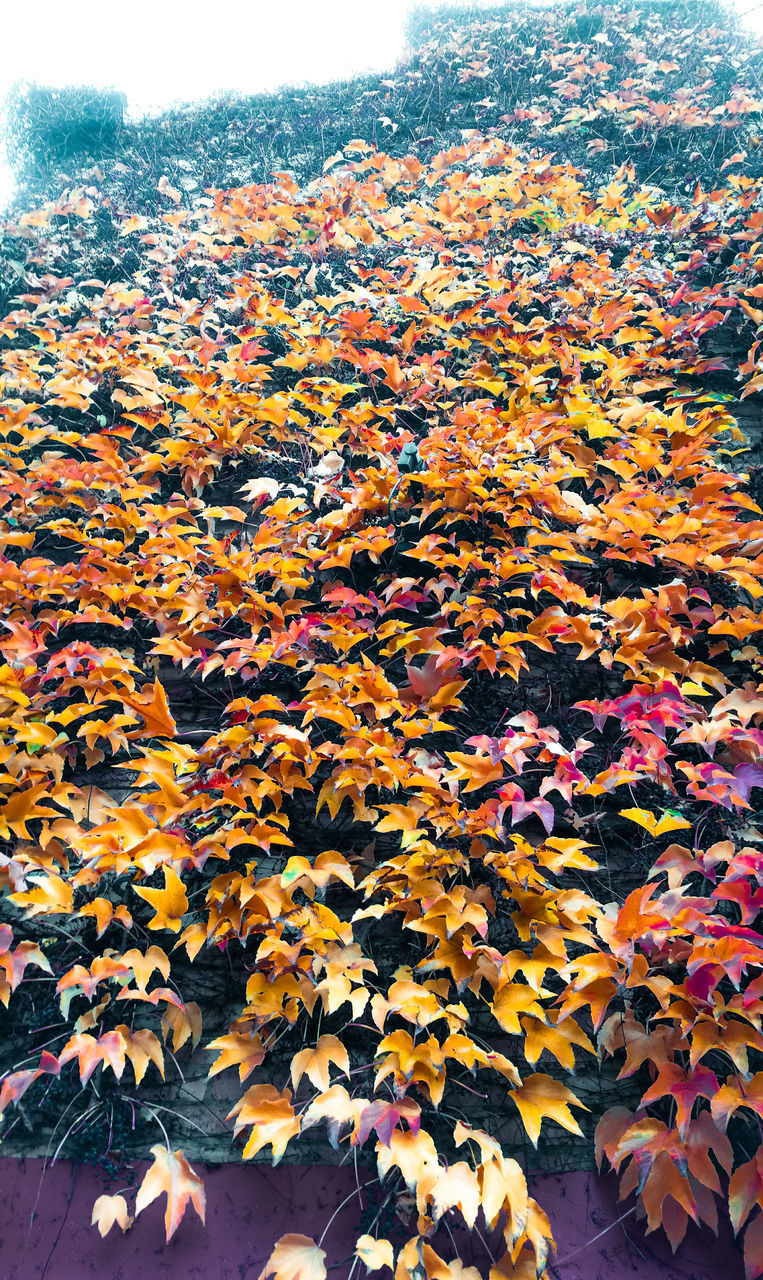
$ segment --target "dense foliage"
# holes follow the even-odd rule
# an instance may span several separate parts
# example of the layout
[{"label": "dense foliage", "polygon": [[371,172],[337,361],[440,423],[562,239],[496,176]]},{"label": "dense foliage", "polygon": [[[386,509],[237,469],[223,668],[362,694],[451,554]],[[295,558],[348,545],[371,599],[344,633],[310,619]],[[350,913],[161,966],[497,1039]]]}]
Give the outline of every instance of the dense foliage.
[{"label": "dense foliage", "polygon": [[[557,47],[546,30],[555,101],[535,115],[545,146],[530,152],[494,121],[443,148],[393,155],[354,137],[304,186],[291,174],[186,199],[165,173],[150,211],[136,212],[104,172],[4,224],[21,282],[0,325],[2,696],[0,996],[13,1021],[0,1099],[9,1135],[36,1110],[56,1113],[56,1150],[97,1131],[102,1155],[129,1141],[137,1111],[157,1126],[152,1165],[130,1207],[122,1191],[99,1199],[93,1216],[103,1233],[165,1194],[168,1239],[189,1202],[204,1216],[204,1185],[175,1142],[162,1084],[190,1053],[210,1052],[209,1076],[237,1071],[241,1088],[228,1117],[248,1159],[270,1146],[274,1162],[319,1124],[342,1157],[373,1157],[386,1200],[358,1244],[357,1261],[407,1277],[468,1277],[440,1229],[455,1213],[485,1238],[485,1276],[542,1276],[553,1232],[509,1147],[596,1125],[596,1147],[676,1248],[690,1218],[715,1226],[720,1202],[743,1237],[748,1277],[763,1271],[763,1041],[762,834],[754,818],[763,792],[762,523],[733,410],[762,388],[761,177],[743,170],[763,102],[748,85],[710,109],[691,77],[722,43],[720,27],[663,35],[651,10],[596,9],[597,28]],[[624,161],[602,177],[547,149],[594,117],[602,135],[609,117],[693,137],[721,128],[739,149],[672,202]],[[651,83],[677,77],[658,102],[636,78],[617,89],[598,86],[642,17],[660,55],[636,60]],[[634,1089],[634,1105],[596,1114],[576,1097],[576,1077],[609,1060]],[[278,1242],[263,1275],[322,1280],[323,1245],[292,1234]],[[487,78],[483,44],[515,20],[506,14],[455,40],[454,79]],[[87,270],[104,226],[136,261],[127,278],[96,278]],[[407,1233],[376,1237],[385,1202],[408,1193]],[[584,143],[597,165],[608,144],[602,136]],[[471,1099],[491,1099],[478,1126]]]}]

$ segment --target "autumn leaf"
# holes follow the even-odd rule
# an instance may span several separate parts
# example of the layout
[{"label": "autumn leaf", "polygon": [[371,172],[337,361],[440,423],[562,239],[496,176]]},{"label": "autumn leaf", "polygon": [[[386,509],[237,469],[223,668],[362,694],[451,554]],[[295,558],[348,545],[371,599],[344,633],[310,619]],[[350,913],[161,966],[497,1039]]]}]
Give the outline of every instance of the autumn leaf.
[{"label": "autumn leaf", "polygon": [[[711,1092],[704,1092],[704,1096],[711,1098],[711,1116],[724,1131],[729,1119],[740,1107],[749,1110],[763,1118],[763,1072],[757,1072],[748,1079],[742,1079],[731,1075],[719,1089],[717,1079],[713,1076],[715,1087]],[[709,1085],[713,1083],[707,1078],[713,1075],[710,1071],[706,1071],[706,1075],[701,1078]]]},{"label": "autumn leaf", "polygon": [[502,1028],[509,1034],[517,1035],[522,1032],[519,1019],[519,1014],[530,1014],[545,1023],[543,1007],[537,1001],[534,989],[524,983],[513,983],[507,982],[499,985],[494,994],[491,1008],[494,1016]]},{"label": "autumn leaf", "polygon": [[551,1119],[569,1131],[582,1137],[582,1131],[569,1109],[572,1105],[588,1110],[562,1083],[544,1074],[536,1073],[525,1078],[520,1088],[510,1090],[509,1095],[518,1107],[524,1127],[533,1144],[536,1148],[543,1117]]},{"label": "autumn leaf", "polygon": [[0,836],[9,841],[11,832],[24,839],[29,839],[30,835],[26,823],[41,818],[50,818],[57,815],[58,811],[53,805],[53,797],[47,791],[44,783],[16,790],[0,808]]},{"label": "autumn leaf", "polygon": [[735,1234],[740,1231],[753,1208],[760,1205],[763,1194],[763,1159],[758,1151],[751,1159],[738,1166],[731,1176],[729,1187],[729,1209],[731,1221]]},{"label": "autumn leaf", "polygon": [[167,177],[163,174],[158,183],[157,187],[161,194],[165,195],[176,204],[181,200],[181,193],[171,185]]},{"label": "autumn leaf", "polygon": [[287,1234],[280,1238],[259,1276],[258,1280],[268,1280],[270,1276],[275,1280],[326,1280],[325,1253],[312,1239],[299,1234]]},{"label": "autumn leaf", "polygon": [[162,1033],[166,1042],[171,1032],[173,1040],[173,1051],[177,1052],[190,1038],[194,1048],[199,1044],[202,1032],[202,1012],[197,1002],[181,1002],[177,996],[171,997],[175,993],[170,993],[165,990],[161,992],[161,997],[169,1002],[162,1016]]},{"label": "autumn leaf", "polygon": [[307,1075],[311,1083],[321,1091],[328,1090],[330,1083],[329,1065],[333,1064],[343,1073],[349,1072],[349,1057],[343,1044],[336,1036],[323,1034],[319,1039],[314,1049],[307,1048],[295,1054],[291,1064],[291,1076],[293,1087],[297,1088],[303,1075]]},{"label": "autumn leaf", "polygon": [[623,1137],[633,1126],[635,1117],[633,1112],[624,1107],[612,1107],[607,1110],[596,1126],[594,1138],[594,1145],[597,1169],[601,1171],[604,1154],[612,1165],[619,1164],[622,1158],[619,1154],[619,1146]]},{"label": "autumn leaf", "polygon": [[252,1131],[242,1153],[244,1159],[252,1158],[264,1145],[272,1144],[274,1166],[281,1159],[291,1138],[300,1132],[300,1122],[291,1103],[291,1095],[287,1089],[282,1094],[270,1084],[253,1085],[236,1104],[226,1118],[235,1116],[234,1135],[238,1136],[242,1129],[251,1126]]},{"label": "autumn leaf", "polygon": [[100,937],[112,920],[116,920],[128,930],[132,924],[132,917],[124,905],[120,904],[115,908],[113,903],[109,900],[100,896],[95,898],[92,902],[80,907],[78,913],[80,917],[94,916],[97,924],[97,936]]},{"label": "autumn leaf", "polygon": [[125,1024],[120,1024],[114,1029],[122,1041],[126,1057],[132,1062],[134,1070],[136,1086],[140,1085],[149,1063],[153,1062],[160,1074],[164,1079],[164,1058],[160,1042],[155,1034],[149,1028],[139,1028],[132,1030]]},{"label": "autumn leaf", "polygon": [[123,953],[120,960],[131,969],[139,988],[145,991],[149,978],[157,969],[165,981],[169,978],[171,970],[170,960],[162,949],[152,944],[144,953],[135,948]]},{"label": "autumn leaf", "polygon": [[513,1248],[524,1232],[527,1222],[529,1202],[526,1179],[520,1165],[514,1160],[504,1157],[500,1151],[487,1155],[483,1150],[483,1158],[478,1170],[480,1185],[480,1202],[482,1211],[489,1226],[494,1229],[502,1213],[506,1214],[507,1225],[503,1234]]},{"label": "autumn leaf", "polygon": [[162,929],[179,932],[181,928],[181,918],[188,908],[188,901],[184,885],[175,871],[166,865],[162,867],[165,883],[164,889],[143,889],[133,885],[135,892],[147,901],[157,914],[148,922],[148,928],[153,930]]},{"label": "autumn leaf", "polygon": [[670,831],[681,829],[690,829],[693,824],[676,814],[669,812],[665,813],[658,819],[653,812],[638,808],[632,808],[620,811],[620,816],[625,817],[643,827],[655,838]]},{"label": "autumn leaf", "polygon": [[491,1266],[489,1274],[489,1280],[538,1280],[539,1274],[541,1278],[546,1272],[539,1272],[535,1251],[529,1248],[522,1248],[513,1260],[511,1251],[504,1253],[495,1265]]},{"label": "autumn leaf", "polygon": [[417,1183],[417,1201],[420,1214],[426,1212],[427,1201],[432,1201],[433,1219],[436,1224],[444,1213],[457,1206],[470,1229],[474,1226],[480,1205],[480,1188],[475,1171],[465,1161],[459,1161],[449,1165],[447,1169],[430,1167],[423,1172]]},{"label": "autumn leaf", "polygon": [[374,1271],[386,1266],[392,1269],[394,1264],[393,1244],[387,1239],[375,1238],[367,1233],[359,1237],[356,1243],[355,1250],[357,1257],[364,1262],[367,1272]]},{"label": "autumn leaf", "polygon": [[552,1054],[563,1067],[571,1072],[575,1070],[574,1046],[593,1054],[597,1053],[589,1038],[572,1017],[564,1018],[555,1025],[551,1022],[542,1022],[537,1019],[522,1017],[520,1022],[524,1036],[524,1052],[526,1060],[533,1066],[544,1050]]},{"label": "autumn leaf", "polygon": [[79,1067],[81,1086],[85,1085],[99,1065],[108,1063],[119,1080],[123,1072],[125,1063],[125,1044],[119,1032],[115,1030],[96,1037],[87,1033],[76,1033],[69,1038],[58,1055],[58,1062],[61,1067],[76,1057]]},{"label": "autumn leaf", "polygon": [[404,1131],[393,1128],[388,1145],[381,1143],[377,1144],[377,1164],[380,1177],[384,1177],[393,1165],[399,1169],[409,1190],[413,1190],[426,1170],[438,1167],[438,1155],[432,1136],[420,1128],[416,1133],[411,1129]]},{"label": "autumn leaf", "polygon": [[281,876],[281,883],[284,888],[301,887],[312,897],[316,888],[321,894],[332,879],[337,879],[350,888],[354,888],[354,879],[351,867],[343,855],[336,851],[326,850],[318,855],[312,864],[302,856],[290,856]]},{"label": "autumn leaf", "polygon": [[421,1109],[418,1103],[409,1098],[403,1098],[396,1101],[387,1101],[383,1099],[377,1099],[365,1106],[361,1113],[353,1138],[353,1144],[364,1145],[372,1129],[375,1129],[381,1144],[390,1146],[392,1134],[396,1129],[399,1121],[403,1118],[414,1133],[418,1133],[420,1127]]},{"label": "autumn leaf", "polygon": [[92,1214],[91,1225],[97,1225],[101,1237],[105,1237],[115,1223],[120,1227],[123,1233],[129,1229],[134,1220],[129,1214],[127,1203],[121,1194],[114,1195],[102,1195],[95,1201]]},{"label": "autumn leaf", "polygon": [[210,1051],[221,1050],[218,1057],[208,1071],[210,1077],[231,1066],[239,1066],[239,1080],[243,1082],[264,1059],[264,1051],[262,1041],[259,1035],[250,1036],[239,1033],[231,1033],[211,1041],[206,1047]]},{"label": "autumn leaf", "polygon": [[202,1181],[195,1173],[180,1150],[173,1152],[161,1144],[156,1144],[150,1149],[155,1161],[145,1174],[137,1193],[135,1207],[136,1217],[160,1195],[166,1194],[165,1225],[167,1243],[171,1239],[178,1227],[190,1199],[197,1214],[203,1223],[205,1219],[205,1194]]},{"label": "autumn leaf", "polygon": [[[327,1135],[334,1150],[339,1150],[340,1133],[344,1125],[352,1123],[357,1127],[365,1110],[369,1106],[366,1098],[351,1097],[346,1088],[340,1085],[334,1085],[330,1088],[319,1094],[302,1114],[301,1125],[303,1131],[321,1120],[327,1121]],[[355,1144],[355,1132],[351,1139]]]},{"label": "autumn leaf", "polygon": [[763,1271],[763,1213],[758,1213],[746,1228],[744,1235],[744,1252],[745,1274],[746,1280],[755,1280]]},{"label": "autumn leaf", "polygon": [[29,882],[33,887],[24,892],[11,893],[8,898],[19,906],[26,907],[28,918],[40,915],[56,914],[71,915],[73,908],[73,889],[70,882],[59,876],[30,876]]},{"label": "autumn leaf", "polygon": [[277,481],[267,477],[251,480],[236,491],[244,495],[247,501],[255,505],[261,505],[264,499],[277,497],[280,487]]},{"label": "autumn leaf", "polygon": [[[676,1125],[680,1134],[684,1136],[690,1122],[693,1105],[700,1096],[712,1100],[714,1106],[718,1091],[718,1080],[714,1073],[707,1068],[698,1066],[685,1071],[679,1064],[670,1061],[660,1065],[656,1079],[642,1097],[642,1106],[668,1094],[676,1104]],[[716,1107],[713,1111],[713,1118],[717,1120]]]},{"label": "autumn leaf", "polygon": [[0,926],[0,968],[4,973],[0,972],[0,1001],[8,1008],[10,996],[22,980],[27,966],[32,964],[52,974],[50,963],[38,945],[31,940],[22,940],[12,950],[13,933],[9,926]]},{"label": "autumn leaf", "polygon": [[126,736],[132,738],[147,735],[157,737],[174,737],[176,732],[176,724],[171,714],[163,686],[157,681],[144,685],[140,693],[124,694],[123,701],[130,709],[137,712],[144,722],[144,729],[129,731]]},{"label": "autumn leaf", "polygon": [[459,752],[448,753],[448,757],[456,767],[446,778],[456,781],[464,780],[466,784],[464,790],[468,792],[479,789],[503,777],[503,767],[501,763],[494,763],[489,757],[477,755],[472,756]]}]

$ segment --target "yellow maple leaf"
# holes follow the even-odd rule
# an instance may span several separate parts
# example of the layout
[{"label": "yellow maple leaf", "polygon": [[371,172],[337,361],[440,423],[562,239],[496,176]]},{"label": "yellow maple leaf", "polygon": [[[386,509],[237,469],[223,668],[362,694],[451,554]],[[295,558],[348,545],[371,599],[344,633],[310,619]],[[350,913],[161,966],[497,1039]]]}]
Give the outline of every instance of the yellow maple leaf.
[{"label": "yellow maple leaf", "polygon": [[386,1266],[392,1269],[394,1264],[393,1247],[389,1239],[375,1239],[372,1235],[364,1234],[357,1239],[355,1252],[358,1258],[365,1263],[367,1273]]},{"label": "yellow maple leaf", "polygon": [[73,907],[73,888],[69,882],[58,876],[46,876],[29,877],[29,883],[34,886],[25,892],[18,892],[9,895],[9,899],[21,907],[26,907],[28,917],[45,914],[71,914]]},{"label": "yellow maple leaf", "polygon": [[692,824],[688,821],[668,811],[659,818],[651,811],[639,808],[632,808],[620,811],[620,816],[625,817],[643,827],[655,838],[663,834],[674,830],[691,828]]},{"label": "yellow maple leaf", "polygon": [[510,1090],[509,1094],[519,1109],[523,1124],[529,1138],[536,1147],[543,1118],[550,1118],[572,1133],[583,1136],[581,1129],[569,1109],[571,1104],[586,1110],[590,1110],[577,1099],[575,1095],[560,1082],[543,1073],[537,1073],[526,1077],[519,1089]]},{"label": "yellow maple leaf", "polygon": [[291,1075],[293,1086],[297,1088],[302,1077],[305,1073],[313,1085],[322,1091],[328,1090],[330,1083],[329,1063],[333,1063],[344,1073],[349,1072],[349,1059],[346,1048],[335,1035],[322,1035],[314,1048],[306,1048],[295,1054],[291,1064]]},{"label": "yellow maple leaf", "polygon": [[149,903],[157,913],[148,923],[148,928],[153,930],[164,929],[179,932],[181,925],[181,918],[188,908],[188,899],[182,882],[175,871],[165,865],[162,869],[164,874],[165,885],[164,889],[143,889],[133,886],[135,892]]}]

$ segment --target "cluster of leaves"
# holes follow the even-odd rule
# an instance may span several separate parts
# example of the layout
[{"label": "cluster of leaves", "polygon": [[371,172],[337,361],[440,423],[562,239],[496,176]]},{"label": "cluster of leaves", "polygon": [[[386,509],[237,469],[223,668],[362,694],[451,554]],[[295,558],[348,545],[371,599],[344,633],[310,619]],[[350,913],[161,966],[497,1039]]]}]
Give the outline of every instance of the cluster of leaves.
[{"label": "cluster of leaves", "polygon": [[498,119],[509,128],[511,140],[557,142],[567,158],[578,162],[597,154],[604,163],[632,162],[644,182],[656,179],[667,190],[679,190],[721,163],[743,142],[753,151],[759,144],[758,125],[762,104],[756,88],[762,51],[730,29],[731,14],[721,7],[675,4],[613,9],[602,5],[571,11],[562,6],[528,11],[489,11],[466,27],[457,11],[428,22],[407,73],[409,91],[412,77],[421,76],[426,84],[456,79],[456,90],[448,96],[447,117],[473,128]]},{"label": "cluster of leaves", "polygon": [[[725,398],[702,387],[718,371],[737,378],[740,401],[762,387],[761,179],[728,172],[670,205],[625,162],[605,182],[491,133],[470,131],[430,159],[391,156],[356,137],[305,188],[281,171],[269,183],[208,192],[190,205],[164,175],[150,216],[121,207],[102,187],[74,188],[4,228],[25,253],[24,290],[1,321],[0,748],[3,1003],[19,1017],[46,993],[58,1013],[1,1079],[6,1129],[68,1082],[64,1140],[105,1110],[105,1080],[163,1131],[132,1213],[165,1194],[168,1239],[190,1201],[203,1218],[203,1184],[178,1148],[157,1081],[187,1053],[212,1052],[209,1076],[237,1072],[241,1086],[229,1115],[246,1160],[270,1147],[275,1162],[317,1125],[343,1158],[371,1154],[383,1187],[410,1195],[412,1228],[403,1244],[364,1233],[355,1261],[420,1278],[478,1276],[447,1253],[438,1231],[455,1214],[484,1238],[490,1280],[544,1274],[552,1230],[507,1148],[520,1131],[537,1145],[544,1122],[581,1134],[575,1075],[610,1056],[637,1085],[638,1106],[601,1117],[595,1142],[676,1248],[690,1219],[715,1225],[719,1199],[743,1236],[749,1277],[763,1271],[763,1169],[756,1139],[763,1108],[762,836],[753,818],[763,785],[762,514],[734,463],[745,443]],[[130,279],[105,281],[77,270],[76,251],[102,215],[139,262]],[[262,1276],[323,1278],[323,1244],[292,1234],[279,1241]],[[236,1014],[210,1035],[195,967],[208,956],[227,967]],[[93,1220],[127,1229],[133,1216],[122,1192],[98,1200]],[[501,1103],[481,1128],[463,1106],[489,1088]],[[707,348],[720,333],[744,354],[733,366]],[[66,228],[72,274],[61,275],[57,227]]]},{"label": "cluster of leaves", "polygon": [[407,33],[414,49],[393,71],[325,85],[285,86],[276,94],[241,95],[179,105],[156,119],[122,121],[119,95],[75,89],[42,90],[18,82],[6,106],[9,147],[20,176],[21,199],[43,199],[72,179],[73,161],[115,160],[110,181],[139,212],[151,212],[156,181],[162,172],[183,191],[236,186],[287,167],[302,182],[313,177],[327,157],[358,136],[399,157],[412,153],[427,161],[462,128],[490,129],[499,120],[505,138],[516,145],[550,143],[578,166],[596,156],[599,170],[633,162],[639,180],[659,183],[669,196],[684,192],[686,183],[713,173],[732,154],[744,149],[747,168],[753,168],[760,143],[761,49],[739,27],[733,12],[718,0],[642,0],[636,5],[581,4],[566,0],[554,5],[517,0],[509,6],[461,5],[412,12]]}]

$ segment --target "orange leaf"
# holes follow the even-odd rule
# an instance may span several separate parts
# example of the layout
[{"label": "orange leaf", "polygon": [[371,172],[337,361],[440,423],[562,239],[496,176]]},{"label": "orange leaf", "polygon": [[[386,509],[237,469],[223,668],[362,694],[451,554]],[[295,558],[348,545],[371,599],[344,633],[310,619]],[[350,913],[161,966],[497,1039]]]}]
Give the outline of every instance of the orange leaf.
[{"label": "orange leaf", "polygon": [[109,1064],[117,1077],[121,1078],[124,1067],[125,1045],[119,1030],[112,1030],[97,1038],[88,1034],[76,1033],[69,1039],[59,1055],[58,1061],[61,1066],[76,1056],[79,1066],[81,1083],[83,1087],[100,1063]]},{"label": "orange leaf", "polygon": [[556,1027],[536,1019],[521,1017],[521,1025],[525,1036],[524,1053],[528,1062],[534,1065],[544,1050],[552,1054],[566,1070],[575,1071],[574,1045],[595,1055],[595,1049],[589,1038],[572,1017],[565,1018]]},{"label": "orange leaf", "polygon": [[332,877],[339,880],[350,888],[354,888],[354,879],[351,866],[342,854],[333,850],[326,850],[318,855],[313,864],[301,856],[291,856],[281,876],[281,884],[283,888],[301,888],[312,898],[316,887],[321,893]]},{"label": "orange leaf", "polygon": [[752,1209],[763,1201],[763,1156],[759,1150],[754,1157],[734,1170],[729,1183],[729,1208],[731,1221],[735,1234],[740,1231]]},{"label": "orange leaf", "polygon": [[459,752],[448,752],[448,757],[456,767],[453,771],[445,776],[444,781],[456,781],[465,780],[467,784],[464,790],[468,792],[480,789],[489,783],[502,778],[504,770],[501,762],[494,764],[489,756],[477,755],[470,755]]},{"label": "orange leaf", "polygon": [[124,1024],[120,1024],[115,1029],[123,1041],[125,1055],[131,1060],[134,1069],[136,1085],[140,1085],[150,1061],[154,1063],[164,1079],[164,1059],[160,1043],[156,1035],[149,1028],[142,1028],[132,1031]]},{"label": "orange leaf", "polygon": [[740,1108],[744,1108],[754,1112],[759,1117],[763,1117],[763,1072],[758,1072],[748,1080],[742,1080],[737,1076],[730,1076],[725,1083],[713,1095],[711,1101],[711,1114],[716,1123],[725,1130],[730,1116]]},{"label": "orange leaf", "polygon": [[242,1128],[252,1126],[252,1131],[242,1154],[244,1159],[248,1159],[268,1144],[272,1144],[274,1166],[280,1160],[291,1138],[300,1132],[300,1122],[291,1104],[291,1093],[287,1090],[280,1094],[273,1085],[256,1085],[251,1087],[237,1103],[227,1117],[236,1116],[233,1135],[238,1136]]},{"label": "orange leaf", "polygon": [[182,1150],[171,1151],[160,1143],[150,1149],[155,1161],[146,1173],[137,1194],[135,1205],[136,1216],[162,1193],[168,1195],[165,1216],[166,1239],[168,1243],[178,1226],[190,1199],[196,1212],[203,1223],[205,1219],[205,1192],[202,1182],[185,1159]]},{"label": "orange leaf", "polygon": [[[302,1115],[302,1130],[306,1129],[324,1119],[327,1123],[327,1132],[330,1141],[335,1150],[339,1150],[339,1136],[341,1127],[351,1122],[356,1128],[361,1123],[363,1114],[369,1107],[367,1098],[352,1098],[344,1086],[334,1085],[328,1090],[318,1095]],[[353,1145],[357,1145],[355,1141],[355,1133],[353,1133]]]},{"label": "orange leaf", "polygon": [[533,988],[524,983],[515,983],[505,982],[497,988],[492,1003],[492,1011],[494,1016],[504,1030],[511,1035],[520,1035],[519,1013],[529,1014],[543,1021],[545,1016],[542,1006],[538,1004]]},{"label": "orange leaf", "polygon": [[122,955],[121,960],[131,968],[139,988],[145,991],[149,979],[154,971],[158,970],[166,982],[169,977],[170,971],[170,963],[169,959],[162,949],[152,944],[145,953],[132,949]]},{"label": "orange leaf", "polygon": [[[162,1017],[162,1034],[166,1042],[171,1030],[173,1034],[173,1051],[176,1052],[190,1037],[194,1048],[198,1045],[202,1031],[202,1017],[199,1005],[194,1002],[187,1002],[184,1006],[181,1001],[180,1004],[169,1004]],[[160,989],[166,999],[165,989]]]},{"label": "orange leaf", "polygon": [[129,929],[132,924],[132,918],[126,907],[120,904],[115,910],[112,902],[108,899],[101,897],[96,897],[92,902],[78,909],[78,916],[95,916],[97,924],[97,934],[99,938],[114,918]]},{"label": "orange leaf", "polygon": [[718,1095],[718,1080],[714,1073],[707,1068],[698,1066],[686,1072],[678,1063],[669,1060],[660,1066],[655,1080],[643,1096],[641,1101],[642,1107],[664,1096],[670,1096],[676,1105],[676,1124],[679,1134],[684,1137],[690,1121],[693,1106],[700,1096],[712,1100],[713,1118],[717,1120],[715,1103]]},{"label": "orange leaf", "polygon": [[257,1034],[252,1036],[239,1033],[232,1033],[215,1039],[207,1045],[205,1049],[221,1051],[207,1074],[211,1077],[231,1066],[239,1066],[239,1081],[244,1081],[263,1060],[264,1052],[261,1037]]},{"label": "orange leaf", "polygon": [[[665,1227],[674,1249],[685,1233],[686,1226],[685,1215],[690,1215],[694,1220],[698,1220],[698,1209],[689,1179],[680,1171],[667,1150],[659,1150],[654,1158],[641,1191],[642,1201],[647,1211],[648,1229],[652,1231],[661,1225]],[[673,1222],[668,1218],[670,1207],[665,1202],[671,1198],[683,1212],[676,1214]]]},{"label": "orange leaf", "polygon": [[426,1213],[429,1199],[433,1201],[433,1219],[436,1224],[444,1213],[455,1207],[459,1208],[464,1219],[470,1228],[474,1226],[480,1205],[480,1189],[475,1171],[465,1161],[459,1161],[444,1169],[440,1166],[431,1167],[424,1171],[417,1184],[417,1202],[420,1213]]},{"label": "orange leaf", "polygon": [[409,1190],[413,1190],[419,1179],[428,1168],[438,1168],[437,1150],[431,1136],[420,1128],[417,1132],[395,1129],[391,1132],[388,1146],[378,1142],[376,1150],[379,1175],[382,1179],[393,1165],[399,1168]]},{"label": "orange leaf", "polygon": [[157,184],[157,188],[161,194],[166,195],[169,199],[175,203],[179,202],[181,198],[181,192],[171,185],[166,175],[162,175]]},{"label": "orange leaf", "polygon": [[50,807],[53,797],[46,793],[46,784],[38,784],[27,788],[14,791],[0,810],[0,835],[7,841],[10,836],[9,828],[18,836],[25,840],[31,838],[26,826],[28,821],[40,818],[52,818],[58,816],[60,811]]},{"label": "orange leaf", "polygon": [[126,736],[133,738],[147,732],[150,736],[174,738],[176,730],[176,724],[171,714],[163,686],[158,681],[145,685],[141,693],[122,694],[123,702],[141,716],[144,722],[144,730],[133,730]]}]

